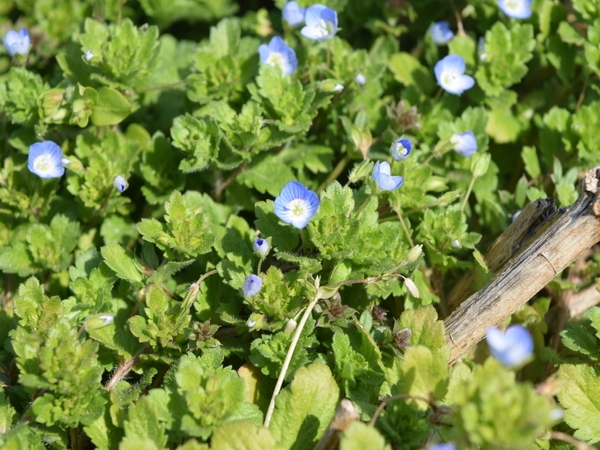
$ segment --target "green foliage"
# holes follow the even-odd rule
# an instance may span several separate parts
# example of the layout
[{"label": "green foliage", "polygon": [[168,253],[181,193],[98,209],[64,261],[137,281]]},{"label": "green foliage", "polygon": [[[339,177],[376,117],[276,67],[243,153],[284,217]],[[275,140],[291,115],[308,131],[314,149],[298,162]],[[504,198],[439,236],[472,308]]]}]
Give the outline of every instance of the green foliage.
[{"label": "green foliage", "polygon": [[[550,438],[553,428],[595,446],[600,443],[598,378],[600,307],[575,320],[556,319],[550,299],[565,299],[582,287],[597,284],[600,258],[586,254],[512,317],[532,331],[536,345],[533,361],[516,373],[501,368],[480,345],[452,367],[442,318],[451,313],[450,293],[466,270],[476,271],[478,288],[492,276],[482,255],[518,212],[534,199],[554,197],[562,208],[577,200],[583,174],[600,163],[600,89],[600,5],[599,1],[532,1],[532,19],[511,19],[491,0],[453,2],[328,0],[340,18],[336,36],[322,43],[309,39],[280,16],[285,0],[263,4],[225,0],[0,1],[3,33],[26,27],[32,40],[27,56],[0,51],[0,420],[0,448],[200,449],[313,448],[323,435],[342,396],[355,403],[361,418],[339,435],[339,448],[426,449],[435,441],[452,442],[459,448],[564,448]],[[318,194],[319,209],[301,231],[275,214],[275,201],[284,186],[294,179]],[[433,68],[447,54],[461,56],[476,85],[459,96],[443,91]],[[44,180],[28,169],[31,144],[52,140],[61,148],[65,176]],[[290,76],[258,52],[277,35],[294,51],[299,64]],[[390,162],[390,175],[403,177],[402,187],[386,192],[371,175],[376,162]],[[456,36],[445,46],[436,45],[427,30],[438,20],[448,20]],[[470,158],[459,154],[455,135],[472,132],[478,148]],[[413,149],[407,159],[395,161],[388,148],[398,138],[410,139]],[[263,282],[258,293],[247,297],[244,280],[253,273]],[[276,380],[283,381],[269,426],[267,413]],[[252,250],[257,237],[270,243],[267,256]],[[124,193],[113,185],[117,175],[128,181]],[[563,339],[557,352],[551,331]]]}]

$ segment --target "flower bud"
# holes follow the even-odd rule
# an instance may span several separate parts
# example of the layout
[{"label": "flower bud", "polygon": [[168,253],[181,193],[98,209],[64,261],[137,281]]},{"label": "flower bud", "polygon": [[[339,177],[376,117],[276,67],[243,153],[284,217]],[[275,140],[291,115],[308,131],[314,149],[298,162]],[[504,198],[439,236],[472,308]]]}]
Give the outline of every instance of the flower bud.
[{"label": "flower bud", "polygon": [[258,254],[259,256],[264,257],[267,255],[270,249],[270,245],[268,241],[264,239],[260,238],[258,238],[254,241],[253,246],[253,248],[254,252]]}]

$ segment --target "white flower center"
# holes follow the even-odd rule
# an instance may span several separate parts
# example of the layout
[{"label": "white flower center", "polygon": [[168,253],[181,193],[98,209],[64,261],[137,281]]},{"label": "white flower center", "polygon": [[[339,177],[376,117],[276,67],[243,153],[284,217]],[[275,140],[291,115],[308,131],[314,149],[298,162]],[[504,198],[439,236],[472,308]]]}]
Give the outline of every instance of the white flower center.
[{"label": "white flower center", "polygon": [[37,157],[34,162],[33,166],[36,172],[43,174],[49,173],[51,170],[53,165],[51,156],[47,154],[44,154]]},{"label": "white flower center", "polygon": [[295,199],[288,203],[287,207],[291,215],[298,217],[303,217],[306,213],[306,203],[304,200],[300,199]]},{"label": "white flower center", "polygon": [[327,36],[332,32],[332,28],[331,23],[322,19],[320,19],[317,23],[313,25],[315,29],[315,35],[319,38],[323,38]]},{"label": "white flower center", "polygon": [[279,67],[280,67],[283,71],[285,62],[284,61],[283,56],[281,53],[275,52],[271,52],[268,57],[266,61],[266,64]]},{"label": "white flower center", "polygon": [[446,70],[442,75],[442,80],[444,85],[449,86],[453,85],[458,79],[460,75],[456,70]]},{"label": "white flower center", "polygon": [[514,13],[520,11],[521,7],[521,0],[507,0],[504,7]]}]

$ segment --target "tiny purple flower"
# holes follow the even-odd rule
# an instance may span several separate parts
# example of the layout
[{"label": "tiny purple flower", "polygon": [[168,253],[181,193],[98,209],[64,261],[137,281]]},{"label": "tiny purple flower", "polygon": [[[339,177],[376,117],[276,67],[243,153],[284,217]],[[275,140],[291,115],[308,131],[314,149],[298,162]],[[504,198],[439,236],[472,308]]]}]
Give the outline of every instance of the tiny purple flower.
[{"label": "tiny purple flower", "polygon": [[504,332],[495,327],[488,328],[486,339],[490,349],[492,356],[505,366],[510,367],[520,366],[529,359],[533,352],[534,345],[531,335],[527,329],[520,324],[510,325]]},{"label": "tiny purple flower", "polygon": [[396,189],[402,186],[404,180],[402,176],[391,176],[391,169],[389,163],[385,161],[381,162],[377,161],[375,165],[372,174],[372,178],[376,183],[379,190],[384,191],[391,191]]},{"label": "tiny purple flower", "polygon": [[9,30],[6,35],[3,39],[3,43],[6,48],[7,52],[12,56],[16,54],[27,55],[31,44],[30,41],[30,36],[28,32],[25,28],[22,28],[17,32],[13,30]]},{"label": "tiny purple flower", "polygon": [[469,157],[473,155],[477,150],[477,142],[474,133],[471,131],[467,131],[463,133],[458,133],[451,136],[450,141],[453,145],[453,149],[457,152],[464,157]]},{"label": "tiny purple flower", "polygon": [[270,249],[270,245],[268,241],[264,239],[260,238],[258,238],[254,241],[253,246],[253,251],[262,257],[263,257],[267,255]]},{"label": "tiny purple flower", "polygon": [[297,68],[298,62],[294,50],[286,45],[283,39],[278,36],[274,36],[271,40],[268,45],[264,44],[260,45],[258,49],[261,62],[272,66],[276,66],[280,68],[284,74],[289,75],[293,74]]},{"label": "tiny purple flower", "polygon": [[113,183],[116,189],[121,193],[122,193],[127,189],[128,185],[128,184],[124,177],[120,175],[119,175],[114,178]]},{"label": "tiny purple flower", "polygon": [[429,34],[432,38],[435,44],[440,45],[445,45],[455,36],[451,29],[448,21],[440,21],[433,23],[429,30]]},{"label": "tiny purple flower", "polygon": [[464,74],[466,66],[463,58],[457,55],[448,55],[436,63],[434,69],[435,75],[439,85],[446,91],[451,94],[460,95],[465,91],[473,87],[475,83],[474,79],[470,76]]},{"label": "tiny purple flower", "polygon": [[288,22],[290,26],[294,27],[303,23],[304,22],[305,14],[307,8],[300,8],[296,1],[290,1],[285,4],[282,11],[282,15],[284,20]]},{"label": "tiny purple flower", "polygon": [[247,276],[244,282],[243,289],[244,296],[248,297],[256,295],[260,290],[262,286],[262,279],[256,275],[252,274]]},{"label": "tiny purple flower", "polygon": [[391,147],[391,151],[392,155],[395,160],[400,161],[405,159],[411,154],[412,150],[412,144],[409,139],[405,138],[400,138],[393,143]]},{"label": "tiny purple flower", "polygon": [[315,4],[306,8],[305,19],[306,26],[301,29],[301,34],[308,38],[321,42],[330,39],[336,34],[338,25],[337,12],[321,4]]},{"label": "tiny purple flower", "polygon": [[28,170],[42,178],[57,178],[62,176],[65,170],[62,163],[63,157],[61,148],[55,143],[51,141],[46,141],[37,143],[31,145],[28,160]]},{"label": "tiny purple flower", "polygon": [[299,182],[295,181],[289,181],[283,188],[279,196],[275,199],[274,206],[274,213],[283,221],[290,224],[299,229],[303,229],[318,210],[320,203],[318,196],[314,191],[309,190]]},{"label": "tiny purple flower", "polygon": [[512,18],[521,19],[528,19],[532,14],[531,8],[532,0],[498,0],[498,7],[508,16]]}]

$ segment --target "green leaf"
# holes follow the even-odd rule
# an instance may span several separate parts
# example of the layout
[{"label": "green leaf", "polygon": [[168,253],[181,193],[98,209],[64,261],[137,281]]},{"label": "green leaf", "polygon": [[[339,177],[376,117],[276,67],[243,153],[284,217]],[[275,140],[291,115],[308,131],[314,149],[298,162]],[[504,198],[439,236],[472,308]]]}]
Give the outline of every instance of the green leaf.
[{"label": "green leaf", "polygon": [[479,65],[475,77],[479,86],[490,96],[498,96],[507,88],[521,80],[527,72],[526,64],[533,56],[532,52],[535,46],[532,25],[513,22],[509,30],[502,22],[497,22],[486,32],[484,53],[487,55],[483,63]]},{"label": "green leaf", "polygon": [[590,331],[588,328],[581,324],[575,323],[570,323],[565,330],[560,333],[563,345],[573,351],[577,352],[597,361],[600,359],[598,352],[598,342],[595,336]]},{"label": "green leaf", "polygon": [[120,278],[135,284],[139,284],[144,280],[138,264],[134,258],[121,246],[117,244],[111,244],[101,248],[101,253],[105,262],[116,274]]},{"label": "green leaf", "polygon": [[108,87],[102,87],[98,89],[98,96],[91,115],[91,120],[94,125],[99,126],[115,125],[119,123],[129,115],[131,110],[131,106],[128,100],[120,93],[116,90]]},{"label": "green leaf", "polygon": [[298,369],[290,386],[281,391],[276,400],[276,406],[270,428],[277,442],[284,447],[298,450],[303,449],[313,449],[316,443],[326,429],[334,415],[339,399],[339,389],[328,367],[320,362],[309,366]]},{"label": "green leaf", "polygon": [[375,427],[366,424],[359,421],[353,421],[348,428],[341,433],[339,449],[342,450],[361,450],[365,449],[376,450],[390,450],[391,448],[386,442],[384,438]]},{"label": "green leaf", "polygon": [[280,224],[279,219],[273,212],[273,202],[258,202],[255,206],[255,211],[257,219],[254,224],[264,235],[272,238],[271,242],[273,246],[282,251],[291,252],[295,251],[299,244],[299,239],[297,230],[289,225],[284,225]]},{"label": "green leaf", "polygon": [[398,81],[406,86],[415,86],[419,88],[423,94],[428,95],[432,94],[436,86],[431,71],[424,67],[415,57],[408,53],[402,52],[391,56],[388,66]]},{"label": "green leaf", "polygon": [[21,277],[25,277],[36,272],[37,270],[33,264],[31,255],[28,250],[27,245],[23,242],[18,241],[11,245],[0,248],[0,271],[7,273],[16,273]]},{"label": "green leaf", "polygon": [[564,410],[564,420],[575,431],[573,436],[578,439],[586,441],[593,445],[600,442],[600,377],[593,368],[584,364],[572,365],[563,363],[558,370],[558,381],[562,384],[557,396],[560,403]]},{"label": "green leaf", "polygon": [[541,175],[541,171],[535,147],[525,146],[522,151],[521,156],[525,165],[525,169],[530,177],[532,179],[536,179]]},{"label": "green leaf", "polygon": [[125,432],[125,437],[121,443],[120,448],[132,449],[136,448],[155,449],[164,449],[167,442],[167,437],[165,433],[165,425],[159,421],[157,411],[153,404],[145,397],[141,397],[138,401],[129,408],[128,418],[124,423],[123,427]]},{"label": "green leaf", "polygon": [[282,450],[286,448],[278,445],[270,430],[262,426],[258,426],[246,421],[234,421],[236,422],[226,423],[216,428],[211,438],[211,450],[261,450],[265,449]]},{"label": "green leaf", "polygon": [[444,346],[446,342],[443,321],[438,320],[437,312],[433,306],[429,306],[413,310],[407,310],[402,313],[399,322],[399,328],[409,328],[412,334],[410,340],[411,345],[415,346],[419,345],[424,346],[434,351],[438,350]]}]

